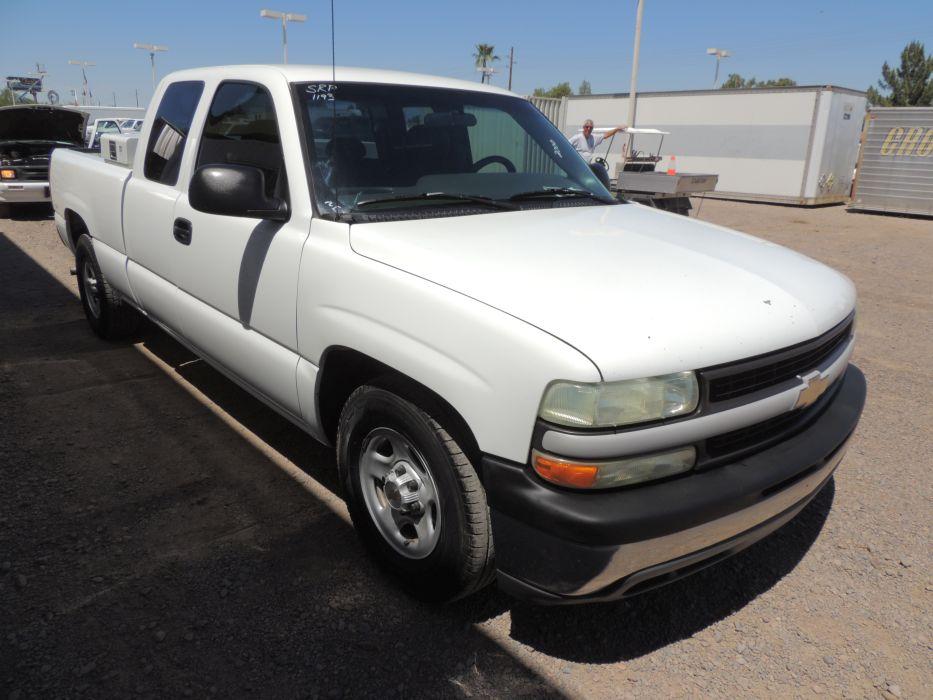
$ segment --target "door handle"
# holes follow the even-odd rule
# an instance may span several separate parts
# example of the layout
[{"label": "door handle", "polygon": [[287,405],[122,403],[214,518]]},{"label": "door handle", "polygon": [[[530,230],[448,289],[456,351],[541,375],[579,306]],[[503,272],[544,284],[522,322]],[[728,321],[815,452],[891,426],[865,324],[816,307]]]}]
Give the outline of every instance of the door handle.
[{"label": "door handle", "polygon": [[184,245],[190,245],[192,234],[192,225],[190,221],[182,218],[176,218],[173,225],[173,234],[175,239],[180,243]]}]

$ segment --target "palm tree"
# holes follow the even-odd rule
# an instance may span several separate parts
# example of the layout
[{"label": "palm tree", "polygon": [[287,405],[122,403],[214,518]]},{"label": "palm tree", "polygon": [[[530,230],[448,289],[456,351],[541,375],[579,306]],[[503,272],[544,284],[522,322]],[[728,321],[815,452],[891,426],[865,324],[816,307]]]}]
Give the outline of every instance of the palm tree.
[{"label": "palm tree", "polygon": [[[475,59],[475,64],[477,68],[486,68],[488,64],[494,61],[500,60],[500,57],[494,54],[495,49],[493,45],[483,44],[477,44],[475,47],[476,51],[473,55]],[[481,82],[487,82],[488,75],[484,70],[481,74]]]}]

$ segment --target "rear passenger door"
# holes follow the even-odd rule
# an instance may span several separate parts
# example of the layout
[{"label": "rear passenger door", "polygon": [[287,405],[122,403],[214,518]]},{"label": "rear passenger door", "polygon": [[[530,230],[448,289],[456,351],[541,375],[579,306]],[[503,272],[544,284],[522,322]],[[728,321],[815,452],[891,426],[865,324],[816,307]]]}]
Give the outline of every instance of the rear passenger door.
[{"label": "rear passenger door", "polygon": [[177,253],[177,244],[172,235],[174,208],[181,189],[180,175],[183,161],[190,158],[195,145],[188,138],[205,85],[202,81],[184,80],[170,83],[162,93],[154,119],[141,133],[138,148],[145,149],[142,159],[137,158],[132,175],[125,189],[123,203],[123,226],[125,251],[128,256],[127,272],[136,301],[153,317],[175,331],[182,332],[182,312],[177,300],[178,293],[172,282]]},{"label": "rear passenger door", "polygon": [[[186,186],[174,204],[174,229],[185,232],[175,240],[173,281],[187,297],[184,335],[201,350],[281,406],[298,415],[295,370],[297,363],[296,315],[298,270],[302,247],[309,233],[310,219],[294,211],[286,222],[201,213],[190,207]],[[269,91],[257,82],[227,81],[217,85],[201,129],[196,159],[191,172],[205,166],[233,164],[257,167],[263,171],[268,194],[289,201],[289,187],[276,107]]]}]

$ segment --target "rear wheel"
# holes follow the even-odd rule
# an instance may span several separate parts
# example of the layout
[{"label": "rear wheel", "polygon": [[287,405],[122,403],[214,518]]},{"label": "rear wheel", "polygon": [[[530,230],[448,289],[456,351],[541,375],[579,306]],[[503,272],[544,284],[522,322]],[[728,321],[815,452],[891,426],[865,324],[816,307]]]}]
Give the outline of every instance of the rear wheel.
[{"label": "rear wheel", "polygon": [[88,322],[94,332],[101,337],[110,340],[120,339],[130,334],[136,329],[139,319],[138,313],[124,301],[120,297],[103,276],[95,256],[91,239],[88,235],[84,234],[79,237],[76,247],[76,266],[80,299]]},{"label": "rear wheel", "polygon": [[337,441],[338,463],[347,496],[348,507],[361,540],[387,570],[399,577],[403,585],[417,597],[444,602],[466,596],[490,583],[494,575],[492,538],[485,492],[474,468],[461,446],[440,421],[448,422],[437,406],[419,406],[386,389],[375,386],[362,386],[349,397],[340,417]]}]

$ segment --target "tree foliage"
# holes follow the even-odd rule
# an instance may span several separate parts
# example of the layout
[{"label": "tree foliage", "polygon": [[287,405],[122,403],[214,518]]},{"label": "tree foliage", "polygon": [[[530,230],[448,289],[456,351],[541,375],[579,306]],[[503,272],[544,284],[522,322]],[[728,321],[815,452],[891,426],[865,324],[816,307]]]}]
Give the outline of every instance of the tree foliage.
[{"label": "tree foliage", "polygon": [[[473,56],[475,60],[475,66],[478,68],[485,68],[494,61],[500,60],[499,56],[495,55],[495,49],[494,45],[484,44],[480,43],[475,46],[475,52]],[[481,82],[487,82],[488,75],[484,71],[481,75]]]},{"label": "tree foliage", "polygon": [[786,77],[777,78],[763,81],[759,81],[754,77],[747,79],[736,73],[731,73],[721,85],[720,89],[764,88],[785,87],[797,86],[796,81]]},{"label": "tree foliage", "polygon": [[0,106],[9,106],[15,104],[15,100],[12,92],[9,88],[5,88],[0,91]]},{"label": "tree foliage", "polygon": [[533,96],[541,97],[560,98],[574,94],[569,82],[562,82],[548,89],[542,88],[535,88],[533,92]]},{"label": "tree foliage", "polygon": [[933,104],[933,55],[927,56],[923,42],[913,40],[902,50],[899,68],[892,68],[886,61],[882,67],[882,77],[878,82],[879,88],[888,94],[883,94],[873,87],[868,87],[868,99],[871,104],[882,106],[925,106]]},{"label": "tree foliage", "polygon": [[578,89],[577,94],[582,95],[592,95],[592,90],[589,81],[584,79],[581,83]]}]

